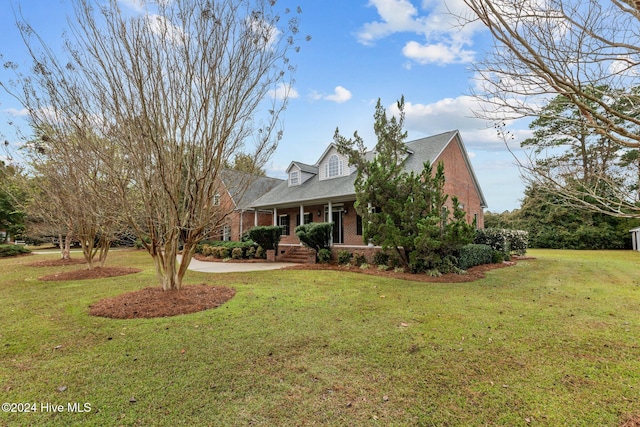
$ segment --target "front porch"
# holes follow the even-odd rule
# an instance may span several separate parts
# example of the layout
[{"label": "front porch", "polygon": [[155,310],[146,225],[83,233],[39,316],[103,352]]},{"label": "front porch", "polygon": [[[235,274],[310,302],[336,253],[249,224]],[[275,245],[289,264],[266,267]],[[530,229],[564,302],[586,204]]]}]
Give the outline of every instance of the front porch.
[{"label": "front porch", "polygon": [[353,206],[354,200],[339,200],[293,206],[272,207],[273,225],[284,227],[281,239],[281,245],[300,245],[300,241],[295,234],[295,228],[300,225],[318,222],[330,222],[334,224],[332,236],[334,245],[348,245],[362,247],[366,247],[362,235],[362,225],[361,218],[356,212]]}]

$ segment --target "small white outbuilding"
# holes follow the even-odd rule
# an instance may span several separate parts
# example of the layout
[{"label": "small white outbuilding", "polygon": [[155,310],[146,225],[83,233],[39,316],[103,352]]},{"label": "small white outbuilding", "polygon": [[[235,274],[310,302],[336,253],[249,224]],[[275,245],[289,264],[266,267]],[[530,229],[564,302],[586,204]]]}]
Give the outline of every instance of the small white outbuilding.
[{"label": "small white outbuilding", "polygon": [[640,251],[640,227],[637,227],[630,230],[632,240],[632,244],[633,250]]}]

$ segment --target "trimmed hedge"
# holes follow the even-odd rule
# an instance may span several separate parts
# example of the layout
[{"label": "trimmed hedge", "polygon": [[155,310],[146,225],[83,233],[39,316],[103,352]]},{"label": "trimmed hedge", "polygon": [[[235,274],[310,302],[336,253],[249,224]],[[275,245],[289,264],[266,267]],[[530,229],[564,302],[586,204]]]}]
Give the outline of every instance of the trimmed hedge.
[{"label": "trimmed hedge", "polygon": [[459,250],[458,259],[458,267],[464,270],[474,266],[492,263],[494,258],[494,251],[491,246],[484,244],[469,244],[464,246]]},{"label": "trimmed hedge", "polygon": [[490,228],[486,229],[480,229],[476,230],[476,235],[474,241],[475,244],[485,244],[491,246],[492,250],[503,252],[505,256],[505,259],[509,259],[512,252],[516,253],[518,255],[525,255],[528,245],[528,232],[521,230],[498,229],[494,228]]},{"label": "trimmed hedge", "polygon": [[323,249],[329,249],[331,246],[331,240],[333,225],[333,223],[311,223],[309,224],[304,224],[296,227],[295,232],[297,236],[304,245],[318,252]]},{"label": "trimmed hedge", "polygon": [[238,259],[244,259],[253,258],[256,253],[256,245],[254,242],[218,241],[203,241],[207,243],[200,243],[197,248],[196,252],[205,256],[210,256],[223,259],[229,258]]},{"label": "trimmed hedge", "polygon": [[258,245],[265,251],[270,250],[277,250],[283,229],[283,227],[277,226],[260,226],[250,229],[248,233],[247,232],[248,237]]},{"label": "trimmed hedge", "polygon": [[0,258],[7,257],[15,256],[32,252],[24,246],[16,245],[5,244],[0,246]]}]

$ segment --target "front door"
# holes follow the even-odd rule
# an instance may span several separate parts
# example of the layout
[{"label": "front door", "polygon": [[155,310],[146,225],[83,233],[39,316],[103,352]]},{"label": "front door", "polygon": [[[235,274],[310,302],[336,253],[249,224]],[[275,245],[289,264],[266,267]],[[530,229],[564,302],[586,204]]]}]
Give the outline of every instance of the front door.
[{"label": "front door", "polygon": [[[340,244],[344,243],[343,215],[343,207],[334,208],[332,214],[333,227],[332,234],[332,240],[334,244]],[[329,222],[329,216],[327,210],[325,210],[325,221]]]}]

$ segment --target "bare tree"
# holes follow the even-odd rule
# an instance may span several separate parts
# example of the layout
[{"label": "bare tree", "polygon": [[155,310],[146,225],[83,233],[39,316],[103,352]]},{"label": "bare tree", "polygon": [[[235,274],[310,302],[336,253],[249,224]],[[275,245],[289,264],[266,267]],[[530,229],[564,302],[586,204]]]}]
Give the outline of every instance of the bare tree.
[{"label": "bare tree", "polygon": [[123,228],[124,218],[117,206],[109,201],[108,197],[111,193],[106,177],[102,172],[104,165],[94,156],[87,140],[70,136],[63,141],[57,140],[60,136],[49,129],[37,129],[38,137],[28,145],[28,154],[31,176],[25,178],[24,187],[33,194],[26,207],[31,214],[34,223],[53,231],[58,235],[63,258],[69,258],[69,245],[72,238],[80,243],[88,268],[92,269],[97,255],[100,266],[104,266],[110,246],[117,232]]},{"label": "bare tree", "polygon": [[[209,230],[222,222],[232,209],[215,203],[215,195],[221,193],[220,172],[225,162],[238,152],[249,153],[259,168],[266,163],[282,135],[280,113],[284,110],[294,68],[290,63],[289,52],[298,50],[298,9],[284,24],[273,10],[275,0],[176,0],[148,5],[146,14],[130,17],[120,9],[117,0],[109,0],[105,6],[88,0],[74,0],[75,18],[66,45],[70,56],[63,61],[50,51],[29,25],[23,22],[18,25],[34,62],[34,70],[30,76],[4,85],[23,102],[35,124],[45,123],[55,128],[58,135],[91,134],[97,138],[82,138],[87,150],[105,166],[102,172],[110,184],[109,194],[128,219],[154,260],[157,276],[164,290],[179,289],[197,244]],[[182,246],[182,261],[178,267],[176,256]],[[270,92],[281,96],[268,97]]]},{"label": "bare tree", "polygon": [[[464,18],[466,25],[479,20],[490,32],[495,43],[484,59],[475,65],[478,79],[476,95],[485,107],[476,114],[495,123],[510,118],[535,117],[561,121],[574,129],[581,128],[588,134],[599,135],[601,143],[622,151],[640,147],[640,27],[640,12],[636,2],[615,0],[603,2],[595,0],[581,1],[543,0],[463,0],[472,13]],[[637,185],[637,171],[632,175],[619,163],[595,172],[589,185],[579,179],[580,165],[558,162],[550,169],[542,151],[528,153],[533,157],[520,163],[527,178],[563,196],[568,202],[617,216],[639,216],[636,193],[629,192],[630,179]],[[557,95],[579,113],[569,117],[560,109],[554,117],[553,110],[543,108]],[[551,157],[559,158],[558,153],[569,139],[576,136],[560,133],[548,136],[548,145],[555,147]],[[512,138],[499,124],[500,135],[508,139]]]}]

